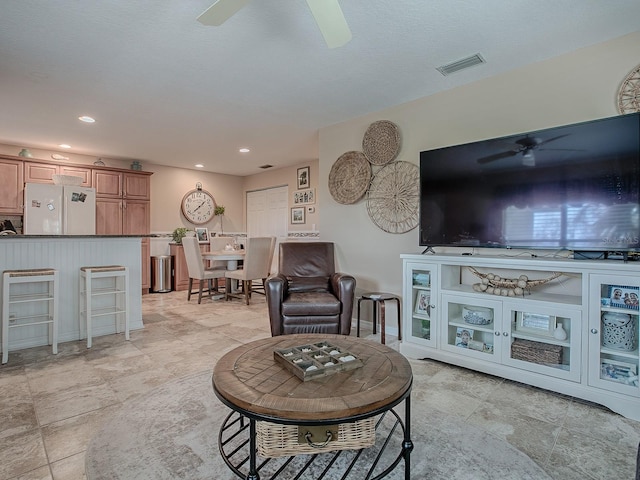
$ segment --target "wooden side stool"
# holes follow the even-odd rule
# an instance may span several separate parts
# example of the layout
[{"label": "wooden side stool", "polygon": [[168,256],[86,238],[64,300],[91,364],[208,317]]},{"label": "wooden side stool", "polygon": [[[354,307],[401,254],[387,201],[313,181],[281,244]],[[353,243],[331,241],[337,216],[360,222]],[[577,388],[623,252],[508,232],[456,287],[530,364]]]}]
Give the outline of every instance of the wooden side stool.
[{"label": "wooden side stool", "polygon": [[51,269],[29,269],[27,270],[7,270],[3,272],[2,307],[2,364],[8,363],[9,343],[9,333],[10,329],[48,325],[48,342],[52,347],[53,354],[57,354],[58,332],[58,320],[59,292],[58,271]]},{"label": "wooden side stool", "polygon": [[369,300],[373,302],[373,334],[376,334],[377,319],[379,310],[380,323],[381,343],[385,345],[385,301],[396,301],[397,305],[398,327],[398,340],[402,340],[401,331],[401,321],[400,298],[397,296],[389,293],[377,292],[370,292],[364,294],[358,298],[357,305],[357,336],[360,337],[360,314],[361,302],[364,300]]},{"label": "wooden side stool", "polygon": [[[121,318],[124,317],[125,340],[130,340],[130,327],[129,296],[128,288],[129,284],[127,267],[116,265],[111,266],[88,266],[80,268],[79,297],[79,319],[86,318],[87,348],[91,348],[93,332],[93,319],[97,317],[111,316],[115,317],[116,333],[120,333]],[[113,303],[105,305],[105,298],[109,299],[111,297]]]}]

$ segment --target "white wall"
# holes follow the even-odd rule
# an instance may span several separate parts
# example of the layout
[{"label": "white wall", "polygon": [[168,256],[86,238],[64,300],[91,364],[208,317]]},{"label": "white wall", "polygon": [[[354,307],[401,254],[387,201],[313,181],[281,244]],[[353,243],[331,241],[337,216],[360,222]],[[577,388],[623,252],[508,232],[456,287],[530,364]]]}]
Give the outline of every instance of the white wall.
[{"label": "white wall", "polygon": [[622,79],[640,62],[640,33],[636,33],[439,94],[325,128],[320,131],[319,174],[320,221],[322,225],[322,238],[336,242],[339,268],[356,276],[358,292],[376,290],[401,294],[401,270],[400,253],[420,252],[417,228],[408,233],[396,235],[383,232],[370,221],[364,199],[353,205],[341,205],[334,201],[328,190],[328,175],[333,164],[344,152],[362,149],[362,137],[370,123],[385,119],[396,123],[400,129],[402,145],[398,160],[419,164],[419,151],[616,115],[616,95]]}]

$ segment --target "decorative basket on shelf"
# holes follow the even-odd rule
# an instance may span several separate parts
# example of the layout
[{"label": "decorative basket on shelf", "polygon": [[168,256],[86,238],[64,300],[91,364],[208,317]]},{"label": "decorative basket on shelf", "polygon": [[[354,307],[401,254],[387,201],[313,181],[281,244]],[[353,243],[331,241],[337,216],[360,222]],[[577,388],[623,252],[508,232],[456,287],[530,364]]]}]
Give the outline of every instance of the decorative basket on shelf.
[{"label": "decorative basket on shelf", "polygon": [[492,273],[481,273],[473,267],[467,267],[474,275],[481,279],[481,283],[475,283],[472,287],[474,291],[501,296],[510,296],[508,297],[522,296],[526,293],[530,293],[531,288],[545,284],[563,275],[561,272],[554,272],[549,278],[535,280],[531,280],[525,275],[521,275],[516,279],[501,278],[501,277]]},{"label": "decorative basket on shelf", "polygon": [[562,346],[533,341],[522,339],[515,339],[511,346],[511,354],[512,358],[534,363],[546,365],[561,365],[563,357],[562,352]]}]

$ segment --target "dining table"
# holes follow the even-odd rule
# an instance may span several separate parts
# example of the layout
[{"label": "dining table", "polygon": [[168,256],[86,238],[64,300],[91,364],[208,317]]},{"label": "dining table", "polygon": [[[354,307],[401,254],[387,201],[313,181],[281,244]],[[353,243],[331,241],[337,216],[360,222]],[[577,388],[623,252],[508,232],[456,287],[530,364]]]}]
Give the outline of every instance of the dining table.
[{"label": "dining table", "polygon": [[212,261],[227,261],[227,270],[236,270],[238,267],[238,261],[244,260],[245,254],[244,248],[239,250],[229,250],[209,251],[205,251],[201,254],[204,259]]}]

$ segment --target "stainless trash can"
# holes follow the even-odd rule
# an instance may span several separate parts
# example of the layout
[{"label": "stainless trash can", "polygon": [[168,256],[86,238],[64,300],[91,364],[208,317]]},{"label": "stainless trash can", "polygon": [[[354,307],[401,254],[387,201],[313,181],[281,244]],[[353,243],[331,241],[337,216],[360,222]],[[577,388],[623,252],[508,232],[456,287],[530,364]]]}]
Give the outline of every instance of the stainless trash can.
[{"label": "stainless trash can", "polygon": [[172,256],[151,256],[151,291],[157,293],[163,293],[170,292],[172,288],[173,271],[172,270]]}]

